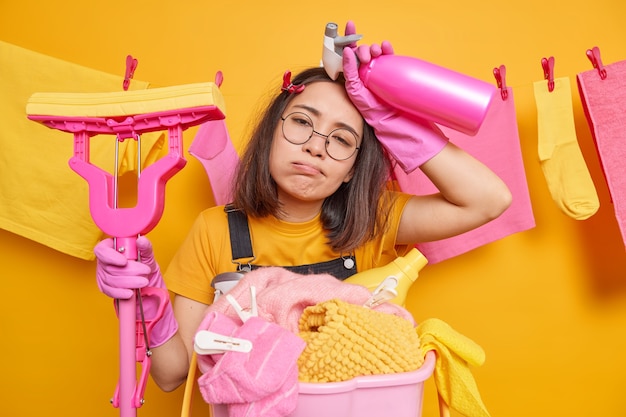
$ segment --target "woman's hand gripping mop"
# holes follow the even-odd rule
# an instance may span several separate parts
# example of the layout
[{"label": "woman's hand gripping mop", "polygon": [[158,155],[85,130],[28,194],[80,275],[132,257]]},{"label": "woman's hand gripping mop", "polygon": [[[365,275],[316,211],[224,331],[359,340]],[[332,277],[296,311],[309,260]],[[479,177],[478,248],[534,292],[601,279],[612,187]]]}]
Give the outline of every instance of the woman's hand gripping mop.
[{"label": "woman's hand gripping mop", "polygon": [[[161,218],[164,207],[164,191],[166,182],[185,166],[182,138],[184,129],[212,120],[225,118],[223,98],[216,82],[202,83],[142,90],[87,94],[61,93],[34,93],[27,103],[27,117],[53,129],[74,134],[74,154],[69,161],[70,167],[88,182],[90,212],[95,223],[103,232],[114,238],[104,240],[95,249],[98,255],[97,281],[102,292],[114,298],[119,321],[119,379],[112,402],[122,417],[134,416],[144,401],[143,396],[150,368],[150,348],[166,342],[175,332],[177,327],[162,276],[154,259],[150,242],[142,236],[152,230]],[[141,134],[164,130],[168,132],[169,153],[137,174],[137,206],[128,208],[118,208],[118,144],[128,139],[137,141],[140,167]],[[90,163],[89,144],[94,135],[113,135],[115,142],[115,171],[113,175]],[[136,362],[141,363],[141,375],[137,378]]]}]

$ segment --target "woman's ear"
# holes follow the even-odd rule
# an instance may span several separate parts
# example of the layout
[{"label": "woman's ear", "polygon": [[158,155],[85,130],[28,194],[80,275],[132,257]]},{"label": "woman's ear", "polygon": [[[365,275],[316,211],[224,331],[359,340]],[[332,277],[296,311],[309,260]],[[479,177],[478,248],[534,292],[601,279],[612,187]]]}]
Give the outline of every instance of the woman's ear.
[{"label": "woman's ear", "polygon": [[354,174],[354,167],[353,167],[344,178],[343,182],[346,183],[347,183],[353,178]]}]

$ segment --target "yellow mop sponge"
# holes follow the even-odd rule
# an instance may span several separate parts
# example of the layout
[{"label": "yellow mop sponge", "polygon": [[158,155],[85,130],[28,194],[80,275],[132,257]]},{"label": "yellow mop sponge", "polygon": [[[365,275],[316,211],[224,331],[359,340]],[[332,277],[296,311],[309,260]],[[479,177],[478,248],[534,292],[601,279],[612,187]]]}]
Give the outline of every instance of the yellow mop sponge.
[{"label": "yellow mop sponge", "polygon": [[361,375],[386,374],[414,371],[420,367],[424,360],[420,346],[419,338],[411,322],[400,317],[345,302],[338,298],[305,308],[299,322],[299,336],[304,339],[307,345],[298,360],[299,380],[303,382],[336,382],[348,380]]},{"label": "yellow mop sponge", "polygon": [[69,117],[113,117],[128,116],[199,107],[216,106],[225,115],[225,104],[224,99],[217,85],[212,82],[201,83],[137,90],[102,93],[64,93],[40,92],[32,94],[27,102],[26,113],[30,115],[62,116]]}]

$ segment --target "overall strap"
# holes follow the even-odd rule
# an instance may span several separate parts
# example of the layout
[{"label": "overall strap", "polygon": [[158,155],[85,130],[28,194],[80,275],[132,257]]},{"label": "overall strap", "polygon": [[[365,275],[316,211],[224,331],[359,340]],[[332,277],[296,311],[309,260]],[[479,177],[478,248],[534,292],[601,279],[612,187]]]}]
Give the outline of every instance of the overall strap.
[{"label": "overall strap", "polygon": [[231,247],[232,262],[240,264],[238,270],[243,268],[239,260],[244,259],[253,260],[254,256],[248,222],[247,215],[240,210],[234,208],[233,204],[227,204],[224,209],[227,214]]}]

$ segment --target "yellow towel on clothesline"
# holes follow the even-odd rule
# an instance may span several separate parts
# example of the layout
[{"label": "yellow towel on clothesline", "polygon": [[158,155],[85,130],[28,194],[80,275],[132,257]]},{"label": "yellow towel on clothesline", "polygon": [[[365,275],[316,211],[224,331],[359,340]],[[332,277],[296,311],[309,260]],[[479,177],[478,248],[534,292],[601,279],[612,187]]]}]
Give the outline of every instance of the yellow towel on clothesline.
[{"label": "yellow towel on clothesline", "polygon": [[[69,255],[84,259],[94,259],[93,248],[102,237],[102,233],[93,222],[89,210],[88,183],[68,167],[68,161],[73,155],[73,135],[46,127],[27,118],[26,105],[30,96],[39,91],[89,93],[121,91],[124,78],[85,67],[48,56],[0,41],[0,66],[2,73],[0,77],[0,114],[3,122],[0,131],[0,173],[0,228],[32,240]],[[113,173],[114,161],[115,137],[106,135],[93,137],[90,145],[91,163]],[[145,167],[160,157],[165,138],[161,131],[142,135],[142,163]],[[134,141],[127,140],[119,143],[119,176],[137,169],[137,153]],[[147,89],[148,83],[133,79],[130,89]]]},{"label": "yellow towel on clothesline", "polygon": [[485,354],[482,348],[473,341],[452,328],[446,323],[439,319],[432,318],[424,321],[418,325],[417,332],[421,341],[421,347],[424,355],[429,351],[435,351],[437,355],[434,376],[437,389],[440,396],[450,408],[455,410],[468,417],[486,417],[490,416],[481,398],[475,381],[468,366],[481,366],[485,360]]}]

